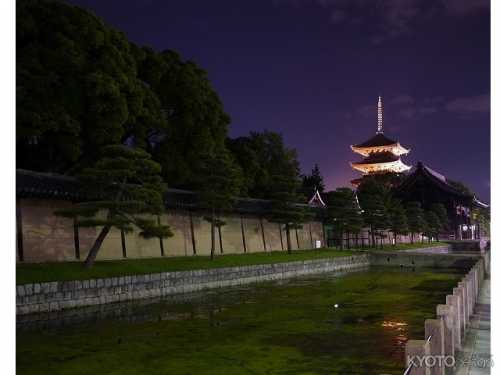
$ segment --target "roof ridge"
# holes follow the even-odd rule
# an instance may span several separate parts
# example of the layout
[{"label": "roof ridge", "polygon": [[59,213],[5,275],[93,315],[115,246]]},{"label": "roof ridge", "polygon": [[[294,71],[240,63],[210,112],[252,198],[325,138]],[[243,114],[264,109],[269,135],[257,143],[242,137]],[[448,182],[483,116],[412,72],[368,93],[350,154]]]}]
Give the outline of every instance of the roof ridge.
[{"label": "roof ridge", "polygon": [[64,180],[72,181],[76,181],[76,177],[74,176],[66,175],[57,173],[47,172],[42,172],[29,170],[18,168],[16,170],[16,176],[18,172],[19,173],[30,176],[35,177],[49,177]]}]

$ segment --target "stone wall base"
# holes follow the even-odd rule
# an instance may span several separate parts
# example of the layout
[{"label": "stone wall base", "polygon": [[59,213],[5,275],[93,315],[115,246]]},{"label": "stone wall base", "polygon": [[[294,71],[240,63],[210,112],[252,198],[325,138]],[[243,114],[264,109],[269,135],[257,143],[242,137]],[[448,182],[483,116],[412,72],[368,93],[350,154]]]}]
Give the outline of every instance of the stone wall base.
[{"label": "stone wall base", "polygon": [[16,311],[18,315],[59,311],[79,307],[100,305],[125,301],[168,296],[183,293],[195,292],[210,289],[247,284],[262,281],[276,280],[311,274],[355,269],[370,266],[370,260],[369,253],[361,255],[294,262],[188,271],[160,273],[74,281],[51,282],[28,284],[17,286],[16,305]]}]

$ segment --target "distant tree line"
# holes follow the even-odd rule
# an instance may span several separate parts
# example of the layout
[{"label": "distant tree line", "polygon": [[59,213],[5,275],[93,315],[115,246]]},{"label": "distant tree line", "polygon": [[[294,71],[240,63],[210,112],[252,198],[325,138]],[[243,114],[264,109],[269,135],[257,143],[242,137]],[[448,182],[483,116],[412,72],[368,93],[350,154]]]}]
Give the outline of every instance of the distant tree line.
[{"label": "distant tree line", "polygon": [[[443,204],[434,204],[428,210],[424,210],[419,202],[415,201],[409,202],[403,202],[397,199],[386,176],[369,176],[364,178],[356,191],[346,188],[340,188],[325,194],[327,209],[325,220],[333,229],[335,234],[338,239],[357,237],[363,228],[369,228],[371,246],[377,247],[388,233],[392,234],[392,243],[396,245],[401,235],[410,235],[412,244],[414,243],[416,234],[424,234],[428,240],[439,240],[439,234],[450,230],[449,223],[446,209]],[[343,240],[338,242],[343,248]],[[346,245],[350,246],[349,239]]]}]

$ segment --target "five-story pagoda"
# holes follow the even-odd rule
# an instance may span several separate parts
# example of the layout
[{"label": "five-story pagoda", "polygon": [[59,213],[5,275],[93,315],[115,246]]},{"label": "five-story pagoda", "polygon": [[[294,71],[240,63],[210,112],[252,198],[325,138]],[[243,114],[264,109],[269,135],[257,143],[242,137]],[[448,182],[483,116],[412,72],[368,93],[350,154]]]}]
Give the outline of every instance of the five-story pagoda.
[{"label": "five-story pagoda", "polygon": [[[363,161],[350,163],[353,168],[361,172],[365,175],[393,173],[402,173],[412,168],[401,161],[401,156],[408,154],[410,150],[403,147],[400,143],[385,136],[383,132],[383,116],[382,99],[379,95],[378,102],[378,123],[376,135],[362,143],[355,145],[351,145],[351,149],[364,157]],[[360,179],[352,180],[353,185],[359,185]]]}]

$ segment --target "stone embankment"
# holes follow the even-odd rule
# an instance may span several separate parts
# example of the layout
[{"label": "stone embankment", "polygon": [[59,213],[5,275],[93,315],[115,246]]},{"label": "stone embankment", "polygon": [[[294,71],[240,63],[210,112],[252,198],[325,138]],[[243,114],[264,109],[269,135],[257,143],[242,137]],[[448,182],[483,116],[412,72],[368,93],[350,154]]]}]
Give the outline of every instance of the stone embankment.
[{"label": "stone embankment", "polygon": [[299,276],[326,272],[351,270],[370,266],[370,255],[366,253],[354,256],[271,264],[199,270],[160,273],[74,281],[47,282],[21,285],[17,286],[16,306],[18,315],[58,311],[77,307],[92,306],[124,301],[167,296],[210,289],[247,284],[257,282],[284,279]]},{"label": "stone embankment", "polygon": [[16,311],[18,315],[59,311],[78,307],[95,306],[118,302],[168,296],[210,289],[248,284],[256,282],[283,279],[316,273],[351,270],[372,265],[381,266],[453,268],[469,269],[480,257],[461,254],[428,254],[416,252],[391,252],[376,251],[372,252],[362,252],[358,255],[342,257],[292,262],[248,266],[160,273],[82,280],[35,283],[16,286]]}]

